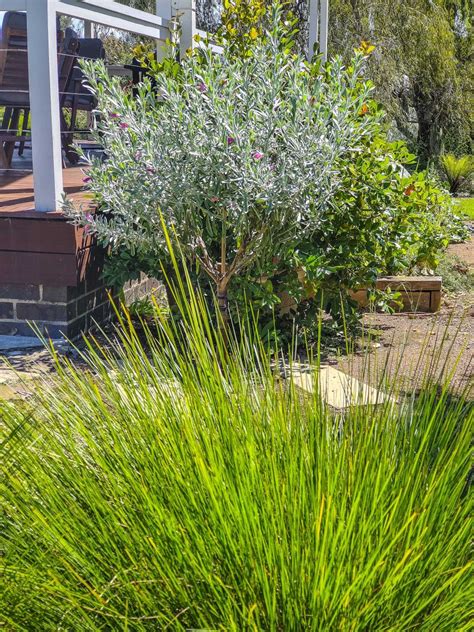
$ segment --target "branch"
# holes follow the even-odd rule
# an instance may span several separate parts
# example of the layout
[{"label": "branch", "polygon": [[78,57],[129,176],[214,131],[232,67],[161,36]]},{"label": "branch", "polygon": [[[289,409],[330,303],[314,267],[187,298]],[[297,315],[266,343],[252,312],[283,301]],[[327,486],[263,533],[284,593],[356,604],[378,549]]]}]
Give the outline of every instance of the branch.
[{"label": "branch", "polygon": [[245,239],[242,243],[237,252],[224,277],[225,283],[227,285],[233,275],[237,273],[252,261],[256,254],[256,252],[248,254],[249,247],[253,242],[256,246],[256,242],[260,241],[263,237],[265,230],[262,230],[251,238]]},{"label": "branch", "polygon": [[209,255],[205,244],[202,237],[198,236],[196,240],[197,245],[201,250],[203,254],[201,256],[195,251],[196,256],[199,261],[204,269],[214,282],[218,283],[219,277],[219,273],[216,268]]}]

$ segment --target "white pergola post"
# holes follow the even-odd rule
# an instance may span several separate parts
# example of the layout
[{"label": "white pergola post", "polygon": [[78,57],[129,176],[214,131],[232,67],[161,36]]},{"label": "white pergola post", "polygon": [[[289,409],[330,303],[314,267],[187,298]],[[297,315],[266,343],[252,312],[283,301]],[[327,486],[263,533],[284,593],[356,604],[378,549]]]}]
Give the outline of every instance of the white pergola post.
[{"label": "white pergola post", "polygon": [[181,30],[180,39],[180,54],[183,58],[188,49],[193,47],[194,43],[194,37],[197,33],[196,26],[196,0],[172,0],[172,16],[178,18]]},{"label": "white pergola post", "polygon": [[315,52],[315,47],[319,42],[319,10],[320,0],[309,0],[308,29],[308,60],[311,60]]},{"label": "white pergola post", "polygon": [[[323,61],[326,62],[328,55],[328,31],[329,9],[329,0],[309,0],[309,11],[308,20],[309,24],[308,43],[308,59],[311,59],[314,53],[319,51],[322,56]],[[316,43],[318,45],[315,50]]]},{"label": "white pergola post", "polygon": [[[26,11],[28,32],[28,60],[30,103],[32,122],[32,144],[35,209],[39,211],[56,211],[59,207],[63,190],[60,116],[58,86],[57,15],[62,14],[85,21],[86,34],[88,28],[87,23],[100,24],[150,37],[163,42],[170,35],[168,14],[172,14],[172,0],[157,0],[157,14],[148,13],[111,0],[0,0],[0,11]],[[188,21],[191,14],[194,19],[194,0],[177,0],[178,4],[184,4],[184,33],[187,46],[191,46],[192,38],[187,39],[189,35]],[[186,11],[187,5],[191,5],[192,11]]]},{"label": "white pergola post", "polygon": [[94,36],[93,33],[94,32],[93,23],[89,20],[84,20],[84,38],[91,38]]},{"label": "white pergola post", "polygon": [[[172,6],[172,0],[155,0],[155,11],[156,15],[161,17],[169,21],[171,21],[173,15]],[[160,40],[156,40],[156,55],[158,61],[162,60],[166,54],[164,42]]]},{"label": "white pergola post", "polygon": [[55,211],[59,206],[63,190],[60,122],[58,84],[57,39],[56,14],[55,7],[49,0],[27,0],[28,56],[30,102],[32,124],[31,128],[35,206],[36,211]]},{"label": "white pergola post", "polygon": [[323,61],[326,62],[328,55],[328,34],[329,12],[329,0],[320,0],[320,14],[319,23],[320,31],[319,35],[320,47],[320,51],[322,55]]}]

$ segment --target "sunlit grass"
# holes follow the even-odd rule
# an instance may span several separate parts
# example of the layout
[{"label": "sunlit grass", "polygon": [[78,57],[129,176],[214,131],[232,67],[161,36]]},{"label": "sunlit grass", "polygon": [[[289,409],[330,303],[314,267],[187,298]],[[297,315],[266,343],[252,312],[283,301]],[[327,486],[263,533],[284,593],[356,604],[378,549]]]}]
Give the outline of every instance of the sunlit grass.
[{"label": "sunlit grass", "polygon": [[465,400],[448,395],[449,374],[444,388],[427,388],[416,397],[407,397],[370,409],[358,406],[341,417],[326,409],[317,393],[307,397],[283,380],[250,332],[237,343],[230,333],[227,347],[215,333],[199,296],[177,297],[185,323],[167,321],[156,307],[156,322],[144,345],[129,322],[121,322],[119,342],[104,352],[91,346],[86,355],[89,370],[79,370],[57,358],[58,375],[51,387],[45,385],[23,409],[0,403],[5,432],[2,522],[4,591],[0,604],[2,619],[11,630],[176,630],[198,628],[221,630],[395,630],[455,631],[469,630],[471,503],[466,486],[469,471],[472,410]]},{"label": "sunlit grass", "polygon": [[455,202],[459,209],[461,213],[465,216],[470,219],[474,219],[474,198],[461,198],[456,198]]}]

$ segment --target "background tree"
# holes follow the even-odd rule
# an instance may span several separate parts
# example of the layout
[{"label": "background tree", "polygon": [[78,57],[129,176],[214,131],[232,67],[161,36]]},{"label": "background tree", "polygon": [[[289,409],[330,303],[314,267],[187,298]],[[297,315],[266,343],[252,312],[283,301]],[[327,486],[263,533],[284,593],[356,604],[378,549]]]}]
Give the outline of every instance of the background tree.
[{"label": "background tree", "polygon": [[[443,150],[458,153],[472,153],[474,90],[472,9],[470,0],[396,0],[330,0],[329,55],[341,54],[347,62],[352,57],[353,51],[364,40],[369,41],[377,47],[366,72],[375,85],[375,96],[385,106],[395,134],[407,140],[418,156],[422,166],[437,158]],[[214,30],[216,25],[206,18],[206,6],[221,5],[223,22],[232,37],[241,42],[262,30],[265,19],[265,9],[272,5],[271,0],[201,0],[196,4],[201,28]],[[285,8],[298,19],[300,49],[307,54],[307,38],[308,0],[289,0]]]},{"label": "background tree", "polygon": [[469,2],[462,0],[406,0],[402,2],[387,2],[383,0],[332,0],[330,23],[330,54],[339,53],[348,59],[356,42],[367,39],[377,47],[370,61],[368,72],[376,87],[376,96],[384,104],[395,123],[396,128],[417,152],[423,165],[439,155],[443,147],[458,152],[472,152],[473,71],[471,10]]}]

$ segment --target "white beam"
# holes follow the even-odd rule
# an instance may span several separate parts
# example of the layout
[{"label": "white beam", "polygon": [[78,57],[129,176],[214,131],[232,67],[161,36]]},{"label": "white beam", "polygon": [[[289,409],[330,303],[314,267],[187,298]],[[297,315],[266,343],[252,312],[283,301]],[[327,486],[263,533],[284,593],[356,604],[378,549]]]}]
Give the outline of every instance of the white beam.
[{"label": "white beam", "polygon": [[28,58],[30,101],[32,124],[31,128],[35,206],[36,211],[56,211],[59,207],[63,190],[62,171],[61,138],[58,86],[57,39],[56,13],[52,4],[47,0],[27,0]]},{"label": "white beam", "polygon": [[0,0],[0,11],[26,11],[26,0]]},{"label": "white beam", "polygon": [[199,35],[202,39],[207,41],[208,36],[210,35],[210,40],[209,45],[211,50],[216,53],[221,54],[223,51],[223,47],[215,43],[212,38],[212,34],[206,31],[198,29],[197,28],[195,34]]},{"label": "white beam", "polygon": [[321,0],[320,19],[320,50],[324,62],[327,61],[328,53],[328,33],[329,11],[329,0]]},{"label": "white beam", "polygon": [[140,20],[147,22],[155,23],[156,14],[151,13],[134,8],[124,4],[119,3],[114,0],[73,0],[73,3],[89,5],[95,10],[106,10],[125,17],[133,19]]},{"label": "white beam", "polygon": [[156,15],[134,9],[117,3],[112,0],[50,0],[50,3],[58,13],[66,15],[83,20],[89,20],[96,23],[160,40],[166,40],[169,34],[168,21]]}]

